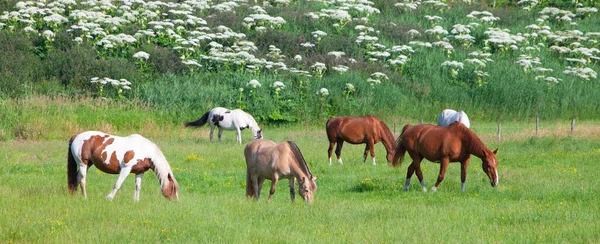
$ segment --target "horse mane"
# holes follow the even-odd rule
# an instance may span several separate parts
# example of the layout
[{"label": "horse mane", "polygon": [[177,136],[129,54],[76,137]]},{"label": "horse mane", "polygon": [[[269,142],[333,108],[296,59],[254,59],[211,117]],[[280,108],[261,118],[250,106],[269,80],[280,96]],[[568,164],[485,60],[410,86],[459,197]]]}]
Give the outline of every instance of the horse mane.
[{"label": "horse mane", "polygon": [[151,159],[154,166],[154,171],[161,185],[161,189],[164,189],[168,187],[168,179],[170,174],[173,181],[177,184],[172,172],[171,168],[166,158],[162,152],[156,144],[146,139],[146,140],[152,147],[153,152],[151,152]]},{"label": "horse mane", "polygon": [[246,112],[240,109],[237,109],[241,112],[246,116],[246,123],[248,123],[248,125],[253,132],[260,130],[260,127],[259,127],[257,122],[256,121],[253,117],[253,116]]},{"label": "horse mane", "polygon": [[379,123],[383,129],[382,138],[386,140],[382,140],[383,142],[387,144],[389,141],[390,145],[387,145],[386,148],[389,146],[391,149],[389,150],[394,150],[397,144],[395,138],[394,140],[394,136],[391,131],[387,125],[387,124],[380,120],[378,120]]},{"label": "horse mane", "polygon": [[289,147],[292,151],[301,170],[309,175],[309,178],[313,178],[313,176],[303,156],[295,142],[291,141],[286,141]]},{"label": "horse mane", "polygon": [[477,135],[463,124],[459,121],[455,121],[449,126],[447,128],[466,136],[461,136],[463,143],[466,144],[468,149],[470,153],[477,156],[481,158],[483,150],[484,151],[488,152],[489,150]]}]

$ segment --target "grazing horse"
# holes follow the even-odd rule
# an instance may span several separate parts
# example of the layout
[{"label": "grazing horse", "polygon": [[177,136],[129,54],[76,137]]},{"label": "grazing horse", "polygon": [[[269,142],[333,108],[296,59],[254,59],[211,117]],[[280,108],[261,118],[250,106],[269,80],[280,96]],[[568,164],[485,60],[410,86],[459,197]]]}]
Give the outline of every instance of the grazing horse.
[{"label": "grazing horse", "polygon": [[219,128],[218,137],[220,142],[223,130],[237,130],[237,142],[241,144],[242,143],[241,132],[243,129],[248,128],[252,131],[255,139],[263,139],[262,130],[253,117],[249,114],[239,109],[231,110],[221,107],[216,107],[205,113],[199,120],[186,123],[186,127],[193,126],[198,127],[204,125],[208,121],[210,125],[210,140],[212,141],[214,129],[215,125]]},{"label": "grazing horse", "polygon": [[387,151],[387,158],[388,164],[391,162],[394,156],[394,150],[396,146],[396,142],[392,133],[386,124],[376,117],[369,115],[362,117],[354,117],[342,116],[329,119],[326,124],[326,131],[330,145],[328,151],[329,164],[331,165],[332,161],[331,160],[333,148],[337,142],[337,146],[335,152],[339,163],[343,164],[341,157],[341,151],[344,141],[354,144],[359,144],[366,143],[363,158],[363,162],[365,162],[369,151],[372,158],[372,164],[376,166],[374,146],[377,142],[382,141]]},{"label": "grazing horse", "polygon": [[112,190],[105,198],[112,200],[123,182],[130,172],[135,174],[135,187],[134,200],[139,202],[139,197],[141,186],[141,181],[144,174],[148,169],[152,169],[156,175],[161,185],[161,191],[164,197],[170,200],[178,200],[178,184],[168,163],[165,157],[156,144],[138,134],[130,135],[126,137],[122,137],[111,135],[96,131],[89,131],[76,135],[72,136],[69,143],[68,156],[68,188],[71,194],[75,194],[77,190],[77,186],[80,185],[83,196],[87,199],[86,186],[86,175],[89,168],[94,165],[100,170],[106,173],[113,174],[119,174],[118,178]]},{"label": "grazing horse", "polygon": [[447,126],[451,124],[456,121],[458,121],[462,123],[468,128],[470,128],[470,122],[468,117],[466,113],[462,110],[457,112],[457,111],[450,109],[446,109],[441,112],[441,113],[438,118],[437,126]]},{"label": "grazing horse", "polygon": [[290,195],[292,202],[295,200],[295,180],[298,179],[299,193],[306,202],[313,203],[313,195],[317,188],[315,181],[316,177],[312,175],[305,160],[296,144],[292,141],[288,141],[277,144],[271,140],[257,139],[248,143],[244,149],[244,153],[247,166],[246,183],[246,196],[258,200],[260,195],[260,191],[265,180],[267,179],[271,180],[270,194],[268,199],[270,200],[275,192],[276,186],[279,179],[289,179]]},{"label": "grazing horse", "polygon": [[405,152],[407,151],[413,160],[412,164],[408,168],[404,190],[409,190],[411,176],[416,172],[418,178],[421,183],[423,192],[427,190],[424,182],[420,164],[424,158],[430,161],[440,163],[440,170],[437,181],[431,190],[435,191],[443,179],[447,168],[450,162],[461,162],[461,191],[465,191],[466,172],[470,159],[471,154],[481,158],[483,170],[487,175],[493,188],[498,185],[497,161],[496,156],[498,149],[490,151],[476,135],[468,128],[459,122],[455,122],[446,127],[424,124],[413,126],[407,125],[403,128],[402,133],[397,140],[397,145],[394,159],[391,165],[396,166],[402,163]]}]

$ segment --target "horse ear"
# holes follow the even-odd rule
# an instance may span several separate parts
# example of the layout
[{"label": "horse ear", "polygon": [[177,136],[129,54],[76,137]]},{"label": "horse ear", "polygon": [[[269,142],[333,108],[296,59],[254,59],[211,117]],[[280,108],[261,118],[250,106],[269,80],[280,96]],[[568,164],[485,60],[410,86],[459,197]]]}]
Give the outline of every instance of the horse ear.
[{"label": "horse ear", "polygon": [[494,155],[496,155],[498,151],[498,148],[496,148],[493,152]]}]

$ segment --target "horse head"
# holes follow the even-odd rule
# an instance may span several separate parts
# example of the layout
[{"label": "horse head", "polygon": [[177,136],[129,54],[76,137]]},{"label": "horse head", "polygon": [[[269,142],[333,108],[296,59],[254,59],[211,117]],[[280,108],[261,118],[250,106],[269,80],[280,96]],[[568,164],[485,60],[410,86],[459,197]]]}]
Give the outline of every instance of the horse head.
[{"label": "horse head", "polygon": [[254,139],[263,139],[262,129],[259,129],[256,133],[254,137]]},{"label": "horse head", "polygon": [[171,173],[170,172],[167,176],[168,181],[166,185],[162,190],[162,192],[163,196],[169,200],[178,200],[178,184]]},{"label": "horse head", "polygon": [[492,187],[496,187],[498,184],[498,177],[497,168],[498,162],[496,158],[496,156],[498,149],[495,149],[494,151],[490,153],[485,150],[483,151],[484,155],[484,157],[482,157],[482,167],[484,172],[486,173],[490,180]]},{"label": "horse head", "polygon": [[317,177],[310,176],[310,179],[305,178],[307,177],[302,177],[302,178],[298,180],[299,186],[299,192],[301,196],[305,201],[309,203],[313,203],[314,199],[314,191],[316,191],[317,187],[315,182],[316,178]]},{"label": "horse head", "polygon": [[395,148],[394,148],[390,150],[387,150],[387,156],[386,156],[388,163],[388,165],[392,165],[393,159],[394,161],[395,153]]}]

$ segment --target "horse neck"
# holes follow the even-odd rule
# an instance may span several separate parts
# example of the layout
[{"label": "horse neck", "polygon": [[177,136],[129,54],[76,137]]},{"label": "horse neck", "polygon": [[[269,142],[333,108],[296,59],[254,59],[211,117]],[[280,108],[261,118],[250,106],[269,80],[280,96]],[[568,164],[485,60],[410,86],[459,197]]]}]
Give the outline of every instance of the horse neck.
[{"label": "horse neck", "polygon": [[292,152],[292,155],[294,160],[292,160],[295,164],[295,177],[298,178],[304,176],[308,177],[306,178],[310,178],[312,177],[312,173],[311,173],[305,160],[301,153],[295,144],[293,146],[292,143],[288,142],[289,147]]},{"label": "horse neck", "polygon": [[393,151],[395,150],[396,146],[396,142],[392,133],[389,129],[386,124],[381,121],[380,122],[380,132],[381,140],[385,147],[388,152]]},{"label": "horse neck", "polygon": [[463,137],[465,141],[468,145],[469,153],[476,156],[480,158],[484,158],[484,151],[486,152],[490,152],[490,151],[485,145],[472,131],[468,130],[463,130],[466,134],[467,135]]},{"label": "horse neck", "polygon": [[255,136],[256,136],[257,132],[261,130],[260,129],[257,123],[253,118],[253,117],[245,112],[243,112],[243,114],[245,117],[245,121],[248,125],[248,126]]},{"label": "horse neck", "polygon": [[154,154],[151,158],[152,161],[154,165],[154,172],[156,175],[161,185],[161,189],[162,189],[166,188],[169,181],[168,179],[168,175],[171,174],[172,176],[172,171],[170,166],[163,153],[156,147]]}]

